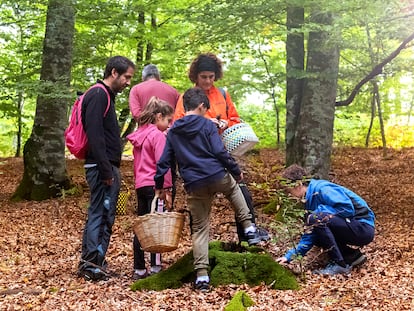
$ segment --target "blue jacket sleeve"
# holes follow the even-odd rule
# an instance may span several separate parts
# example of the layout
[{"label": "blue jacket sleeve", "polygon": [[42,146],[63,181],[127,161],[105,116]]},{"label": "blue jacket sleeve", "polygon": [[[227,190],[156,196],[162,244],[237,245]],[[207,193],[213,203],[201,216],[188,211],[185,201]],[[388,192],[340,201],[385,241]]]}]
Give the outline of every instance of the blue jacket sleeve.
[{"label": "blue jacket sleeve", "polygon": [[162,154],[158,162],[157,161],[157,166],[156,173],[154,177],[155,185],[155,189],[163,189],[164,181],[164,176],[168,171],[171,167],[175,166],[175,156],[174,151],[171,144],[170,137],[168,134],[165,146]]},{"label": "blue jacket sleeve", "polygon": [[285,256],[284,256],[288,261],[289,262],[291,261],[293,256],[297,256],[299,255],[304,256],[313,246],[314,245],[312,233],[306,233],[304,234],[303,234],[296,248],[293,248],[286,252]]}]

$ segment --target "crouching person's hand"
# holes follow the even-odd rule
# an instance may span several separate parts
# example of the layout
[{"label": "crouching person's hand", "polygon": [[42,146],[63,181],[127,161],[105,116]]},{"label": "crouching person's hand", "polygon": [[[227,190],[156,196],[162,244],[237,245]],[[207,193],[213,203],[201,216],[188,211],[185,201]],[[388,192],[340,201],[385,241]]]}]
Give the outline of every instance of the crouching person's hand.
[{"label": "crouching person's hand", "polygon": [[287,258],[284,256],[277,258],[276,261],[277,262],[280,264],[287,264],[289,262]]}]

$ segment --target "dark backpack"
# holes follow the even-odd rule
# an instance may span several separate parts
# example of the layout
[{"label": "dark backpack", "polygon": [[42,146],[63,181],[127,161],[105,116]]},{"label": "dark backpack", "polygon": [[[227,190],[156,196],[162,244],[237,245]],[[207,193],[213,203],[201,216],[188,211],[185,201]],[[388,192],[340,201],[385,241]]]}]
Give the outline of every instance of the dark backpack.
[{"label": "dark backpack", "polygon": [[107,95],[108,103],[106,109],[104,113],[104,117],[106,116],[110,107],[110,96],[107,90],[103,84],[97,83],[89,88],[86,92],[77,98],[74,102],[68,126],[64,133],[65,137],[65,142],[68,149],[76,158],[81,159],[85,159],[88,145],[88,141],[87,136],[84,130],[81,117],[82,115],[82,105],[83,99],[86,93],[93,88],[99,87],[103,89]]}]

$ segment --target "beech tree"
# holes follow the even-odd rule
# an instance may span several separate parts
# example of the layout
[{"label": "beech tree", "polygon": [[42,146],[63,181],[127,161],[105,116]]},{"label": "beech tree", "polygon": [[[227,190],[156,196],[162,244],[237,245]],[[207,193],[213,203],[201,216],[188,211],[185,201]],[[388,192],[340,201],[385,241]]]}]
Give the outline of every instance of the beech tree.
[{"label": "beech tree", "polygon": [[70,84],[75,13],[74,6],[74,0],[50,0],[48,6],[45,36],[43,46],[43,54],[40,80],[42,88],[38,95],[34,123],[30,137],[25,143],[23,152],[24,162],[24,172],[22,180],[14,194],[12,199],[21,199],[42,200],[48,198],[55,197],[60,194],[61,189],[68,186],[69,181],[66,171],[64,133],[67,123],[67,103],[70,96],[69,86]]}]

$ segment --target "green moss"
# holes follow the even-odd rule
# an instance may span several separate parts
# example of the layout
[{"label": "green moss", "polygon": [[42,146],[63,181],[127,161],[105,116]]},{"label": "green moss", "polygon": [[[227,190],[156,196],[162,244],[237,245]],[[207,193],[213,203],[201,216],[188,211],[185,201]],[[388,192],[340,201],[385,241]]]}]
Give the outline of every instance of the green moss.
[{"label": "green moss", "polygon": [[236,294],[225,307],[223,311],[240,311],[247,310],[247,308],[254,305],[255,303],[244,291],[240,291],[236,293]]},{"label": "green moss", "polygon": [[[264,283],[275,289],[298,289],[298,284],[293,274],[275,262],[269,254],[264,250],[258,247],[241,247],[234,243],[225,243],[218,241],[214,241],[209,244],[210,275],[210,281],[211,285],[216,287],[220,285],[233,284],[242,284],[257,285]],[[169,288],[176,288],[180,287],[185,283],[193,281],[195,277],[193,269],[193,260],[192,251],[180,259],[168,269],[142,280],[135,282],[131,287],[132,290],[140,290],[144,289],[153,290],[161,290]]]},{"label": "green moss", "polygon": [[145,289],[150,290],[155,290],[160,291],[169,288],[179,288],[185,283],[193,281],[195,276],[193,266],[193,256],[191,251],[181,258],[175,263],[167,269],[141,280],[139,280],[131,285],[132,291]]}]

